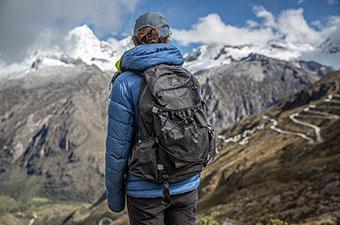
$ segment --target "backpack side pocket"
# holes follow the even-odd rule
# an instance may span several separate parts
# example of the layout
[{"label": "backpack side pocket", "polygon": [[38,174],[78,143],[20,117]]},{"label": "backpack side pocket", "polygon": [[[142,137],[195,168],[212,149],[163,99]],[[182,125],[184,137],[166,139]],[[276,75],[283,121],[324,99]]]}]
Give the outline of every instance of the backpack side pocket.
[{"label": "backpack side pocket", "polygon": [[158,146],[155,140],[155,137],[152,136],[148,138],[137,143],[132,150],[130,157],[129,164],[129,172],[134,175],[141,178],[155,183],[156,182],[158,181],[157,160],[157,146]]}]

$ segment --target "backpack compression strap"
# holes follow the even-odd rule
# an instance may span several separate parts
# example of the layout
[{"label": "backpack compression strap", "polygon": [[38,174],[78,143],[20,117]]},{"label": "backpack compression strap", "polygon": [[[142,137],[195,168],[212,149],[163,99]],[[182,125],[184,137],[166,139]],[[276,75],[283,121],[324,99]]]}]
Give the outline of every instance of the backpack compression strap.
[{"label": "backpack compression strap", "polygon": [[[160,164],[157,164],[157,169],[159,172],[163,180],[164,178],[162,193],[162,204],[166,206],[170,204],[171,202],[170,194],[169,189],[169,184],[168,180],[169,176],[164,168],[164,162]],[[158,142],[158,140],[156,137],[156,142]]]}]

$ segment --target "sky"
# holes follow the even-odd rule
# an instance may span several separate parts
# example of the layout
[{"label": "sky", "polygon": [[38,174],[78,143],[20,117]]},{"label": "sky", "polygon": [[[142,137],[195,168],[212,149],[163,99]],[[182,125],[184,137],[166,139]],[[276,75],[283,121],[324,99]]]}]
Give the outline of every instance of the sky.
[{"label": "sky", "polygon": [[74,27],[85,23],[89,25],[100,39],[105,40],[109,38],[121,39],[131,34],[135,19],[140,15],[149,11],[159,12],[166,16],[173,30],[172,42],[180,47],[183,53],[188,52],[194,47],[203,44],[210,44],[219,43],[235,45],[254,43],[267,43],[271,40],[279,40],[298,49],[302,44],[305,49],[313,46],[330,36],[340,37],[340,0],[247,0],[147,0],[24,0],[0,0],[0,64],[5,62],[10,63],[22,60],[27,55],[27,51],[32,44],[41,41],[46,33],[55,43]]}]

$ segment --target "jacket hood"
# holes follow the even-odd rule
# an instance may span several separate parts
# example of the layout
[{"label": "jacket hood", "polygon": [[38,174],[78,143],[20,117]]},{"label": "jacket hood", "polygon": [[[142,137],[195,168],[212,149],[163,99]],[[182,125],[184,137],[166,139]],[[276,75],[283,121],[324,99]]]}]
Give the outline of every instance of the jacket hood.
[{"label": "jacket hood", "polygon": [[131,49],[124,53],[121,60],[121,71],[128,71],[128,70],[141,72],[151,67],[161,64],[178,65],[182,65],[184,61],[183,57],[179,49],[174,46],[170,44],[147,44],[143,45],[139,45]]}]

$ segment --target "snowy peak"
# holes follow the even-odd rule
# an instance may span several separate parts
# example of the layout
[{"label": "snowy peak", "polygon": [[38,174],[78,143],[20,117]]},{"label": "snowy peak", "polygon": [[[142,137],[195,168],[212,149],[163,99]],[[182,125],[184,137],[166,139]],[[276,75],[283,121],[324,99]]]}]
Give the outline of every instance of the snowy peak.
[{"label": "snowy peak", "polygon": [[231,63],[236,60],[240,60],[241,58],[245,57],[250,53],[251,53],[250,49],[251,45],[236,46],[216,44],[210,45],[203,45],[199,47],[194,49],[191,53],[184,55],[185,61],[184,66],[194,73],[202,69],[207,69],[218,66]]},{"label": "snowy peak", "polygon": [[294,46],[285,42],[275,40],[271,40],[265,45],[261,45],[256,43],[249,45],[237,45],[235,46],[231,45],[215,44],[203,45],[194,49],[189,53],[185,55],[185,62],[184,66],[193,72],[199,72],[197,71],[227,64],[235,61],[239,61],[249,56],[252,57],[259,57],[259,55],[286,61],[297,61],[301,60],[308,61],[312,61],[336,68],[340,68],[340,39],[336,36],[333,35],[320,44],[318,47],[308,45]]},{"label": "snowy peak", "polygon": [[115,71],[115,63],[119,58],[123,52],[132,47],[132,44],[129,37],[119,40],[112,38],[102,41],[96,36],[90,28],[86,24],[75,28],[70,31],[56,44],[42,47],[39,42],[32,46],[29,51],[25,60],[19,63],[16,63],[2,68],[0,73],[2,77],[7,77],[14,73],[23,72],[27,73],[33,70],[40,69],[44,67],[57,66],[61,66],[68,67],[84,63],[88,65],[95,65],[103,71]]},{"label": "snowy peak", "polygon": [[91,40],[97,43],[99,41],[91,29],[87,24],[86,24],[79,26],[72,29],[68,34],[68,36],[78,38],[84,40]]},{"label": "snowy peak", "polygon": [[291,51],[287,49],[285,45],[276,42],[272,42],[267,46],[265,47],[254,44],[252,45],[223,45],[219,44],[205,45],[199,47],[195,49],[190,53],[185,56],[185,65],[183,65],[192,71],[196,72],[203,68],[205,69],[217,66],[228,64],[235,61],[239,61],[243,59],[251,54],[257,54],[282,60],[289,61],[298,57],[298,53],[295,51]]},{"label": "snowy peak", "polygon": [[103,55],[103,53],[101,48],[101,44],[100,40],[96,37],[92,31],[87,25],[82,25],[84,26],[77,27],[70,31],[66,37],[66,42],[68,45],[66,51],[72,58],[79,58],[85,61],[86,62],[90,62],[93,56],[98,56]]},{"label": "snowy peak", "polygon": [[125,40],[121,42],[111,39],[107,41],[101,41],[97,38],[93,32],[87,25],[82,25],[84,26],[77,27],[70,31],[66,37],[67,47],[65,52],[73,59],[80,59],[84,62],[89,65],[94,64],[103,70],[115,70],[114,66],[115,62],[130,43]]},{"label": "snowy peak", "polygon": [[340,43],[336,43],[334,42],[329,38],[327,39],[318,46],[318,47],[323,53],[334,54],[340,53]]},{"label": "snowy peak", "polygon": [[89,65],[93,64],[97,66],[104,71],[115,71],[115,66],[114,68],[115,63],[123,52],[132,46],[129,38],[126,38],[119,41],[113,38],[109,38],[108,40],[104,41],[99,40],[90,28],[86,24],[81,26],[76,27],[69,32],[64,39],[64,45],[62,51],[65,59],[65,54],[69,58],[76,60],[80,60]]}]

